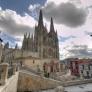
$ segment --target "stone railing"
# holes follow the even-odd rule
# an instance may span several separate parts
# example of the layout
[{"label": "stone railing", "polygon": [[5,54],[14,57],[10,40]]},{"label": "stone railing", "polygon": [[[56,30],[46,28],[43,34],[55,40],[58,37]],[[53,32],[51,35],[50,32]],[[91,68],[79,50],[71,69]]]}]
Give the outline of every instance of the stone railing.
[{"label": "stone railing", "polygon": [[13,64],[12,67],[9,67],[9,64],[5,63],[1,63],[3,64],[0,64],[0,85],[4,85],[6,83],[7,79],[11,77],[13,75],[14,75],[17,69],[16,68],[16,64]]},{"label": "stone railing", "polygon": [[4,63],[2,64],[0,64],[0,85],[4,85],[7,80],[8,72],[8,64]]},{"label": "stone railing", "polygon": [[18,80],[18,75],[19,73],[17,71],[16,73],[9,78],[8,78],[6,83],[4,85],[0,86],[0,92],[17,92],[17,88]]}]

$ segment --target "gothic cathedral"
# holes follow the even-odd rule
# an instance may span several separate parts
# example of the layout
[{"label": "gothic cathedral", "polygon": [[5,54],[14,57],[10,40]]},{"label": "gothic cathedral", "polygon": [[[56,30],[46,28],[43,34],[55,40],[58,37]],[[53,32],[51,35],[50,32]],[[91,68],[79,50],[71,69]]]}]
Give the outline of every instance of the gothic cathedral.
[{"label": "gothic cathedral", "polygon": [[26,32],[26,34],[24,34],[24,37],[22,45],[22,50],[27,50],[33,52],[37,52],[39,54],[39,58],[47,58],[58,59],[59,61],[59,48],[58,37],[57,33],[54,28],[53,19],[54,18],[51,18],[50,29],[49,33],[46,27],[45,28],[43,21],[43,17],[42,10],[40,10],[39,19],[38,24],[39,25],[35,26],[35,30],[33,35],[30,37],[30,33],[28,36]]}]

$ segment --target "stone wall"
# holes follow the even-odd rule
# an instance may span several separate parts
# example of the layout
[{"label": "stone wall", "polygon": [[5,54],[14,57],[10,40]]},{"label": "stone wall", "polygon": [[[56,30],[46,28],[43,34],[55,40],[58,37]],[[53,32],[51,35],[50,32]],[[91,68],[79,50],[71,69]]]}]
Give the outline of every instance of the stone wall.
[{"label": "stone wall", "polygon": [[6,83],[8,75],[8,64],[6,63],[2,63],[4,64],[0,64],[0,85],[4,85]]},{"label": "stone wall", "polygon": [[18,76],[18,72],[16,72],[15,75],[14,75],[8,79],[7,78],[7,82],[4,84],[6,85],[0,86],[0,92],[17,92],[17,88]]},{"label": "stone wall", "polygon": [[[23,65],[24,65],[29,68],[34,69],[32,70],[38,71],[38,67],[42,72],[43,70],[43,66],[45,62],[48,63],[50,63],[52,60],[53,59],[42,59],[36,58],[28,57],[22,60],[23,61]],[[55,63],[60,61],[55,60]],[[49,64],[49,65],[50,65],[51,64]]]},{"label": "stone wall", "polygon": [[43,90],[50,89],[54,88],[60,85],[61,82],[46,78],[42,76],[35,75],[26,71],[20,71],[19,75],[18,86],[18,92],[31,91],[37,91],[38,92],[39,90]]},{"label": "stone wall", "polygon": [[[18,72],[16,72],[17,66],[16,68],[16,64],[14,64],[10,67],[7,63],[4,63],[0,64],[0,92],[17,92],[17,88],[18,76]],[[11,72],[11,70],[12,70],[12,71]]]},{"label": "stone wall", "polygon": [[23,60],[23,64],[27,67],[32,69],[36,71],[37,71],[39,67],[40,70],[43,70],[43,65],[42,67],[43,63],[42,65],[43,62],[39,59],[31,58],[27,58]]},{"label": "stone wall", "polygon": [[17,49],[19,50],[15,50],[14,53],[14,58],[26,57],[30,56],[38,58],[39,56],[40,55],[36,52],[32,52],[24,50]]}]

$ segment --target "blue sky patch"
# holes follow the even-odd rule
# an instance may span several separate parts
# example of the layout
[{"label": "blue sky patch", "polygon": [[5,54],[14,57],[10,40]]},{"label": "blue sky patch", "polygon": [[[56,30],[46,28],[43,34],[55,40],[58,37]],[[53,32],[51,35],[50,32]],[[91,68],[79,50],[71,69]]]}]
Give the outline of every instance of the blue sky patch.
[{"label": "blue sky patch", "polygon": [[1,6],[3,10],[8,9],[16,11],[18,14],[22,15],[26,12],[27,13],[29,13],[28,7],[31,5],[37,4],[44,5],[46,1],[47,0],[0,0],[0,6]]},{"label": "blue sky patch", "polygon": [[15,47],[17,41],[19,41],[19,40],[10,35],[6,33],[1,32],[0,35],[0,37],[3,41],[5,43],[9,42],[10,46],[11,47]]},{"label": "blue sky patch", "polygon": [[67,37],[59,36],[59,40],[60,42],[64,42],[72,38],[77,38],[74,36],[69,36]]}]

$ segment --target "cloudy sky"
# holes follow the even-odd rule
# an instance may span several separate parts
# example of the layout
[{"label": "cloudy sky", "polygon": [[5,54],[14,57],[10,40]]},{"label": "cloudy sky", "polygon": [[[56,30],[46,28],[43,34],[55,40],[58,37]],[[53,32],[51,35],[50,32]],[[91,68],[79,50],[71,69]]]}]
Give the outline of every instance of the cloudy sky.
[{"label": "cloudy sky", "polygon": [[44,25],[46,25],[49,31],[49,26],[50,18],[53,17],[54,21],[55,30],[57,30],[58,34],[59,42],[60,54],[60,58],[63,59],[67,57],[92,57],[92,37],[90,36],[92,33],[92,0],[0,0],[0,32],[1,30],[0,36],[4,41],[5,44],[8,40],[10,44],[10,47],[14,47],[16,43],[21,47],[23,36],[24,33],[27,32],[33,33],[35,24],[37,24],[38,17],[39,11],[42,7],[44,18]]}]

